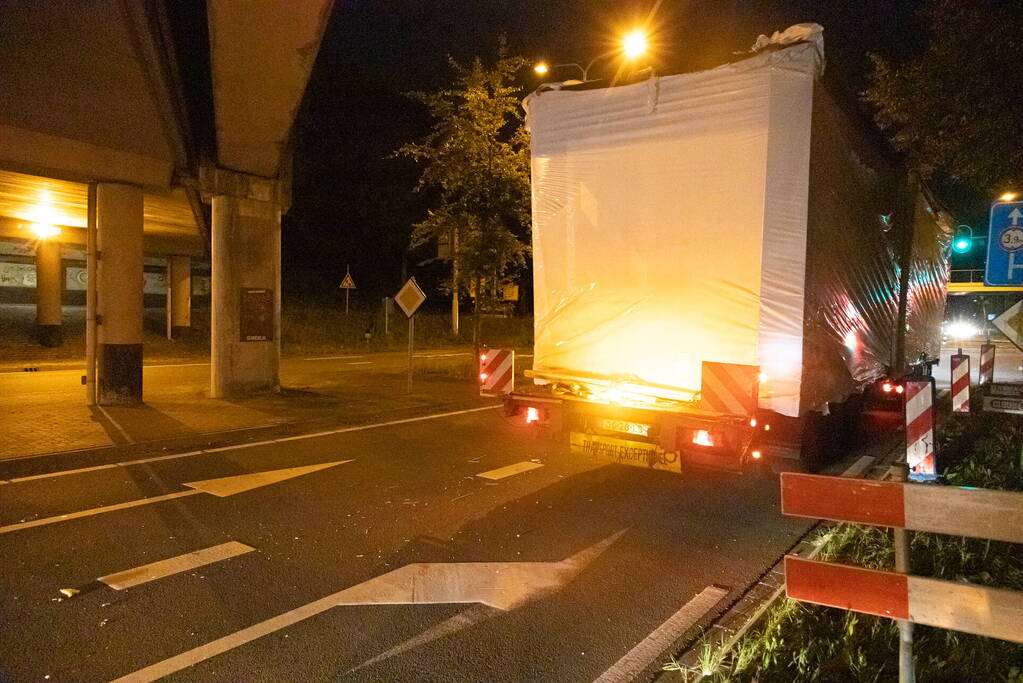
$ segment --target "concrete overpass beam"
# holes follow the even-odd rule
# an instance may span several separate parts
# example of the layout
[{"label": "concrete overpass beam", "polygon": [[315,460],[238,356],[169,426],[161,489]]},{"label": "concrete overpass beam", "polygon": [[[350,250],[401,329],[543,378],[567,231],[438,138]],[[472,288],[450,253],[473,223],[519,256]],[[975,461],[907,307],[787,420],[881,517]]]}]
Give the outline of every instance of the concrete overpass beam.
[{"label": "concrete overpass beam", "polygon": [[36,311],[37,337],[40,344],[46,347],[57,347],[63,343],[62,321],[63,271],[61,257],[61,243],[55,239],[41,239],[36,246]]},{"label": "concrete overpass beam", "polygon": [[142,403],[143,319],[143,193],[139,187],[113,183],[98,183],[96,192],[97,242],[99,257],[97,281],[99,324],[98,375],[98,400],[101,405],[120,405]]},{"label": "concrete overpass beam", "polygon": [[276,392],[279,388],[280,326],[280,237],[281,211],[279,202],[214,192],[212,196],[212,246],[211,393],[213,397],[227,397]]},{"label": "concrete overpass beam", "polygon": [[167,257],[168,268],[167,279],[167,309],[169,324],[170,338],[179,338],[183,332],[190,327],[191,303],[191,260],[189,256],[173,255]]}]

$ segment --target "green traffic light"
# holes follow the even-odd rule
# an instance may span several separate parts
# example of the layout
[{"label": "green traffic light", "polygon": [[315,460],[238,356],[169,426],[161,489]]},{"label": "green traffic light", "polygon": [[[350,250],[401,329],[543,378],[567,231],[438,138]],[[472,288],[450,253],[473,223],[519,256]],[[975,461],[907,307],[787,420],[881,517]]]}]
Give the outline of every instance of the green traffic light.
[{"label": "green traffic light", "polygon": [[953,243],[953,249],[955,252],[960,254],[968,252],[972,246],[972,240],[966,237],[957,237]]}]

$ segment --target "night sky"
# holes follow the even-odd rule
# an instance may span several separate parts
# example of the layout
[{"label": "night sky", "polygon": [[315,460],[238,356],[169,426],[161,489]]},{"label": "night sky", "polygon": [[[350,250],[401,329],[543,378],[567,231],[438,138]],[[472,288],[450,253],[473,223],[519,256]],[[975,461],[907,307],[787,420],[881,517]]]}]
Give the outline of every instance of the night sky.
[{"label": "night sky", "polygon": [[[364,308],[400,287],[403,264],[429,288],[447,269],[437,262],[422,264],[436,254],[425,246],[404,257],[411,225],[424,217],[429,198],[412,191],[419,173],[414,164],[388,156],[400,145],[425,134],[431,125],[421,105],[403,95],[410,90],[433,90],[447,85],[451,74],[446,58],[494,60],[500,35],[505,35],[512,53],[556,63],[586,61],[609,48],[622,29],[648,21],[653,31],[653,55],[648,62],[661,75],[704,69],[735,58],[734,52],[747,50],[758,35],[810,20],[824,25],[828,75],[849,98],[864,88],[868,52],[896,55],[913,47],[920,34],[913,11],[919,3],[895,0],[786,0],[762,1],[720,0],[670,0],[639,2],[627,0],[443,0],[337,0],[296,125],[293,204],[283,223],[285,300],[341,301],[338,286],[348,263],[359,287],[352,302]],[[522,75],[523,96],[537,84],[531,71]],[[611,76],[611,68],[594,69],[596,77]]]}]

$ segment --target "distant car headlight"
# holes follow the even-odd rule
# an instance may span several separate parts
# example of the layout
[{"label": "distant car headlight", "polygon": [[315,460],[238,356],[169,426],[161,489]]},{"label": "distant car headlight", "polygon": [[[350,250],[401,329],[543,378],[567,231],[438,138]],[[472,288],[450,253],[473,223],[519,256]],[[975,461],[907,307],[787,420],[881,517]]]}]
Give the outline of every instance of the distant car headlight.
[{"label": "distant car headlight", "polygon": [[950,337],[956,339],[968,339],[978,335],[980,331],[974,324],[966,321],[957,321],[948,323],[946,330],[946,334]]}]

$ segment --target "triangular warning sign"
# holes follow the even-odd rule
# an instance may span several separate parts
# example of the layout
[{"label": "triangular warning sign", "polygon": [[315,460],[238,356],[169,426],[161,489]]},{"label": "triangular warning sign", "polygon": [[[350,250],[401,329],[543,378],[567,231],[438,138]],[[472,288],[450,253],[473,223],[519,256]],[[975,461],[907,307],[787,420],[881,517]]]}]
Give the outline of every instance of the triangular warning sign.
[{"label": "triangular warning sign", "polygon": [[999,330],[1018,348],[1023,352],[1023,300],[1015,304],[992,321],[995,327]]},{"label": "triangular warning sign", "polygon": [[339,288],[346,289],[355,289],[356,287],[353,279],[349,273],[346,274]]}]

